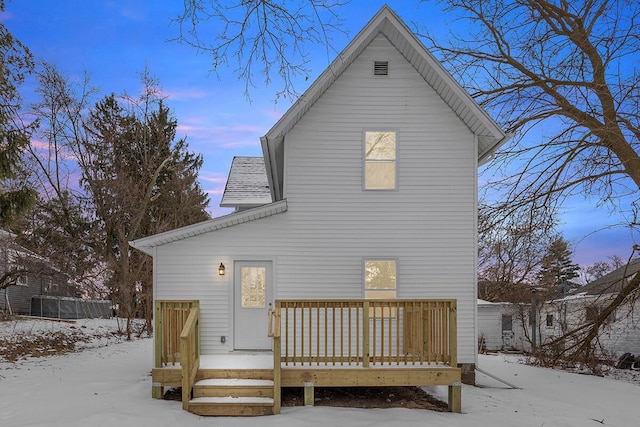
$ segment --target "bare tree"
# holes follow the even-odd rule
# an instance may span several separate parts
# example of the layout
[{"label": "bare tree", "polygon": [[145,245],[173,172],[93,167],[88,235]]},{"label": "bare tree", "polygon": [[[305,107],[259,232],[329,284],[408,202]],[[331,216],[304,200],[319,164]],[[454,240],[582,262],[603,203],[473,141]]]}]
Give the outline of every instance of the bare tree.
[{"label": "bare tree", "polygon": [[[583,0],[577,1],[521,0],[515,1],[452,0],[444,2],[471,23],[469,35],[457,37],[449,47],[426,35],[432,46],[475,98],[496,115],[508,132],[521,136],[495,156],[494,166],[503,168],[507,161],[517,162],[513,174],[496,183],[506,187],[506,199],[497,205],[496,213],[507,215],[514,208],[525,205],[535,209],[544,209],[554,205],[554,201],[578,192],[598,197],[600,203],[617,202],[625,195],[637,200],[640,186],[640,117],[637,112],[640,101],[640,76],[637,70],[637,53],[640,48],[640,5],[634,1]],[[533,128],[544,129],[542,140],[523,137]]]},{"label": "bare tree", "polygon": [[91,200],[78,184],[78,180],[82,173],[76,161],[81,142],[87,139],[85,127],[85,115],[96,92],[86,74],[81,80],[72,80],[65,76],[53,65],[41,62],[35,71],[39,84],[36,90],[39,99],[31,107],[31,114],[36,120],[37,126],[34,131],[34,138],[39,142],[28,145],[25,160],[30,173],[31,185],[39,190],[36,205],[17,226],[22,232],[17,234],[20,244],[30,248],[50,260],[69,275],[70,280],[88,296],[98,298],[106,297],[105,281],[108,276],[105,263],[97,255],[96,221],[91,212]]},{"label": "bare tree", "polygon": [[132,334],[131,321],[136,316],[145,318],[150,332],[152,291],[151,261],[148,256],[130,249],[128,242],[137,238],[208,219],[205,209],[209,199],[199,186],[197,175],[202,163],[202,156],[189,152],[185,138],[176,140],[177,122],[160,96],[160,90],[148,71],[141,74],[143,87],[139,97],[110,95],[91,106],[93,92],[87,78],[82,81],[71,81],[52,66],[44,65],[39,73],[41,101],[32,109],[39,122],[38,134],[42,142],[31,147],[30,158],[34,180],[42,190],[40,204],[25,226],[27,239],[41,250],[58,251],[62,263],[78,278],[94,282],[96,290],[106,284],[110,297],[119,308],[119,314],[127,319],[126,333]]},{"label": "bare tree", "polygon": [[[637,319],[634,311],[640,300],[640,272],[631,268],[633,257],[640,251],[640,247],[635,246],[628,261],[623,267],[623,271],[612,283],[605,283],[608,289],[590,296],[583,304],[572,303],[573,308],[568,311],[566,302],[558,301],[549,305],[557,305],[561,311],[558,316],[559,321],[571,316],[574,320],[571,325],[563,324],[560,335],[545,342],[539,347],[538,359],[545,365],[572,364],[576,363],[598,372],[600,362],[614,356],[600,341],[600,335],[606,326],[611,325],[615,321],[629,321],[637,324]],[[576,324],[575,319],[584,319],[580,324]]]},{"label": "bare tree", "polygon": [[585,267],[583,271],[583,280],[587,283],[591,282],[604,276],[608,273],[621,267],[626,263],[617,255],[607,256],[608,261],[597,261],[592,264]]},{"label": "bare tree", "polygon": [[[512,142],[495,155],[492,169],[503,171],[503,176],[493,182],[492,190],[500,193],[490,215],[496,225],[521,208],[540,213],[555,208],[568,196],[579,194],[595,198],[598,204],[607,204],[616,211],[628,207],[632,212],[628,225],[638,230],[637,211],[640,192],[640,76],[637,59],[640,48],[640,3],[630,0],[512,0],[445,0],[446,7],[468,23],[465,35],[455,35],[447,46],[428,34],[423,34],[432,49],[478,101],[497,116],[508,132],[516,135]],[[588,332],[582,335],[578,349],[592,346],[599,327],[607,316],[636,293],[640,280],[633,279],[597,320],[587,326]]]},{"label": "bare tree", "polygon": [[184,12],[174,20],[179,26],[179,34],[176,39],[211,55],[213,71],[228,66],[235,67],[235,74],[245,82],[245,95],[249,98],[251,89],[255,87],[256,75],[262,75],[265,85],[269,85],[276,75],[281,86],[277,89],[276,98],[295,99],[298,94],[295,88],[295,79],[299,77],[309,78],[308,57],[310,45],[320,45],[326,48],[328,58],[331,50],[331,34],[340,28],[340,21],[336,9],[349,0],[289,0],[285,1],[239,0],[228,2],[201,0],[184,0]]},{"label": "bare tree", "polygon": [[548,246],[557,235],[555,228],[555,221],[546,217],[534,217],[532,212],[524,209],[518,210],[504,221],[497,225],[493,223],[491,216],[492,208],[481,202],[479,212],[478,268],[479,280],[479,297],[491,301],[527,302],[530,297],[530,287],[536,283],[535,274]]}]

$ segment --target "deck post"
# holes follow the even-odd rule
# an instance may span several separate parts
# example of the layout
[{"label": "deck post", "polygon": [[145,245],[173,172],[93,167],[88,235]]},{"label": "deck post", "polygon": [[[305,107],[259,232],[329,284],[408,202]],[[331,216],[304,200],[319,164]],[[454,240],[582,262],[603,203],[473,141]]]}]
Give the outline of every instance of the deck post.
[{"label": "deck post", "polygon": [[[451,305],[449,313],[449,357],[450,355],[449,363],[452,368],[456,368],[457,366],[457,301],[454,300],[450,302]],[[461,413],[461,382],[455,382],[448,387],[448,406],[450,412]]]},{"label": "deck post", "polygon": [[[160,368],[162,363],[162,333],[161,335],[163,321],[162,316],[161,301],[155,301],[154,320],[154,368]],[[152,398],[157,399],[162,399],[164,394],[164,388],[161,383],[154,382],[152,385]]]},{"label": "deck post", "polygon": [[451,367],[457,367],[457,302],[454,300],[450,302],[451,307],[449,311],[449,357],[450,355],[449,363]]},{"label": "deck post", "polygon": [[369,301],[365,300],[363,302],[362,329],[363,333],[362,340],[362,347],[363,345],[362,353],[363,359],[362,361],[364,369],[369,367],[370,348],[369,341],[369,321],[370,315],[369,308],[370,310]]},{"label": "deck post", "polygon": [[450,412],[461,413],[461,383],[456,382],[448,387],[448,408]]},{"label": "deck post", "polygon": [[304,385],[304,405],[307,406],[314,406],[315,397],[314,396],[314,383],[312,382],[305,382]]},{"label": "deck post", "polygon": [[273,328],[271,332],[273,337],[273,353],[274,357],[273,381],[274,385],[273,402],[273,411],[274,415],[280,414],[281,406],[281,350],[280,321],[281,305],[279,301],[276,301],[275,305],[276,305],[275,311],[272,318],[269,319],[269,326]]}]

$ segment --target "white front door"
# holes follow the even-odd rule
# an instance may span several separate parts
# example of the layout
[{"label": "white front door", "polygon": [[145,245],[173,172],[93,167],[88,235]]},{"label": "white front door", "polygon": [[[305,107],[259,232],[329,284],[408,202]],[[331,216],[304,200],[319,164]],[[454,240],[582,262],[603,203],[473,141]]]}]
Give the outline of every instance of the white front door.
[{"label": "white front door", "polygon": [[272,339],[267,336],[268,330],[268,312],[272,307],[272,263],[268,261],[242,261],[235,262],[234,281],[234,349],[239,350],[272,350]]}]

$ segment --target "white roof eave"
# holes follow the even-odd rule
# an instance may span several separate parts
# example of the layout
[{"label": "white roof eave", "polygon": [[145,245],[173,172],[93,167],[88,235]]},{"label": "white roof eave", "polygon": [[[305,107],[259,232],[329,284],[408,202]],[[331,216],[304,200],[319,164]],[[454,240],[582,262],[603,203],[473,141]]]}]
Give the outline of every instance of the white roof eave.
[{"label": "white roof eave", "polygon": [[[475,134],[491,141],[488,147],[478,147],[478,164],[485,163],[500,146],[510,139],[511,135],[506,135],[489,115],[474,100],[417,38],[406,25],[389,7],[385,5],[318,78],[268,132],[262,139],[263,151],[268,173],[271,168],[269,158],[275,153],[275,147],[283,141],[284,137],[304,115],[307,111],[366,47],[372,39],[380,33],[384,34],[403,56],[408,59],[432,88],[440,88],[438,93],[468,127]],[[270,180],[278,178],[269,173],[270,184],[276,184]],[[277,191],[277,185],[272,185],[272,191]]]},{"label": "white roof eave", "polygon": [[216,218],[154,235],[129,242],[130,246],[140,250],[145,253],[153,256],[153,248],[166,244],[214,231],[225,228],[275,215],[287,211],[287,200],[282,200],[277,202],[272,203],[251,209]]}]

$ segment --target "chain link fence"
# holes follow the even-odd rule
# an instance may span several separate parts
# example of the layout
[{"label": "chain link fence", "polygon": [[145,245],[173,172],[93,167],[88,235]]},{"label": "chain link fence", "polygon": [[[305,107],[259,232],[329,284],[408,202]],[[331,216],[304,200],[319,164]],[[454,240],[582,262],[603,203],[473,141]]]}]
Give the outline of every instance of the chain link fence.
[{"label": "chain link fence", "polygon": [[112,304],[110,300],[86,300],[77,298],[49,296],[33,296],[31,300],[31,316],[44,317],[63,319],[104,318],[112,318]]}]

